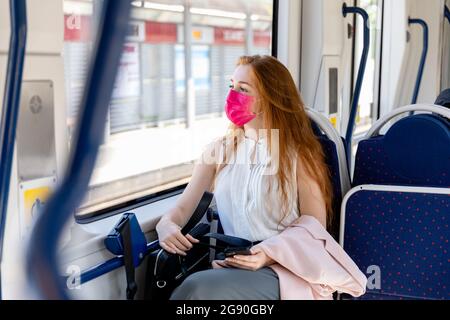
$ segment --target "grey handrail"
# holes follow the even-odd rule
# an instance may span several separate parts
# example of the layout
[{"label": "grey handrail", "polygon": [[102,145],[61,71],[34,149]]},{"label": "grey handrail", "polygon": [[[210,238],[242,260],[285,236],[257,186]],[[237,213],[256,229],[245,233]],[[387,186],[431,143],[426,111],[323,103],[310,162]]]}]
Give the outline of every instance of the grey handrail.
[{"label": "grey handrail", "polygon": [[428,104],[416,104],[394,109],[393,111],[387,114],[375,122],[372,126],[368,133],[366,134],[365,139],[369,139],[380,134],[381,129],[390,121],[395,118],[403,114],[409,113],[410,114],[416,112],[433,113],[441,116],[446,118],[450,120],[450,109],[445,107],[436,105]]}]

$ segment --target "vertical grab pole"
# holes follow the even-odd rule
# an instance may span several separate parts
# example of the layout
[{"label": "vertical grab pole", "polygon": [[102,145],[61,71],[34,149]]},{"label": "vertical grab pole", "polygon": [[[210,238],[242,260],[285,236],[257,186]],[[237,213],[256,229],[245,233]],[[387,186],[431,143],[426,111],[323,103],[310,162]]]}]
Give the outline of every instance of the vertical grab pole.
[{"label": "vertical grab pole", "polygon": [[27,271],[30,276],[30,283],[37,298],[56,299],[62,299],[67,298],[66,285],[60,276],[57,258],[57,252],[60,236],[65,225],[81,202],[86,191],[94,168],[99,146],[103,138],[108,109],[128,27],[128,23],[131,5],[131,1],[105,0],[98,30],[98,34],[81,106],[80,117],[77,128],[77,132],[71,157],[64,180],[48,202],[38,219],[33,230],[27,254]]},{"label": "vertical grab pole", "polygon": [[[26,0],[9,0],[10,12],[10,21],[11,27],[10,42],[8,58],[3,105],[0,127],[0,203],[0,266],[3,256],[3,247],[6,217],[10,185],[11,171],[15,142],[16,131],[19,111],[24,62],[27,37],[27,27]],[[1,297],[1,283],[0,285],[0,299]],[[1,271],[0,273],[0,282],[1,280]]]},{"label": "vertical grab pole", "polygon": [[409,18],[408,23],[409,25],[416,24],[420,25],[423,29],[423,48],[422,52],[421,59],[417,76],[414,90],[411,104],[416,104],[417,102],[420,89],[424,70],[428,52],[429,33],[429,29],[427,24],[424,20],[420,19],[413,19]]},{"label": "vertical grab pole", "polygon": [[359,68],[358,72],[357,79],[355,86],[355,91],[353,96],[348,124],[346,134],[346,144],[347,160],[349,167],[351,163],[352,147],[352,140],[355,124],[359,100],[362,88],[363,81],[369,52],[370,44],[370,39],[369,16],[367,12],[363,9],[358,7],[348,7],[346,3],[344,3],[342,12],[345,18],[348,14],[357,14],[361,15],[364,21],[364,44]]}]

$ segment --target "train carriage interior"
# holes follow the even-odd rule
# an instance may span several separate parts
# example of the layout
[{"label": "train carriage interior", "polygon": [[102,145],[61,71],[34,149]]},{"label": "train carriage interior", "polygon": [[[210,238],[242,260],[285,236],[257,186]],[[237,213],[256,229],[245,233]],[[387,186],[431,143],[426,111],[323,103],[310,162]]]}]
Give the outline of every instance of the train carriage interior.
[{"label": "train carriage interior", "polygon": [[[158,269],[152,264],[162,251],[155,228],[161,217],[173,207],[191,180],[196,161],[210,142],[224,136],[230,123],[224,108],[236,63],[241,56],[274,56],[287,67],[302,97],[316,138],[320,143],[331,178],[333,219],[328,231],[368,279],[364,295],[354,298],[345,294],[334,295],[334,299],[389,300],[450,300],[450,226],[450,0],[145,0],[141,1],[83,0],[0,0],[0,300],[54,299],[101,300],[149,299],[149,280]],[[222,229],[213,198],[206,193],[195,210],[201,214],[193,225]],[[155,283],[161,289],[167,284],[162,280]]]}]

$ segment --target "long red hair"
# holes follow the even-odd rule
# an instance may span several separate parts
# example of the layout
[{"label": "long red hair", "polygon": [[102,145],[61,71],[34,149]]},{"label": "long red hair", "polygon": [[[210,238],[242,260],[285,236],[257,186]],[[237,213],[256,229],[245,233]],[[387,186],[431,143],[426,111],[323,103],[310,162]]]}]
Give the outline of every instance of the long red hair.
[{"label": "long red hair", "polygon": [[[262,112],[263,124],[269,136],[267,141],[271,141],[271,129],[278,129],[279,139],[279,164],[277,176],[281,198],[284,205],[282,209],[284,217],[287,215],[289,186],[297,182],[292,180],[293,165],[292,156],[300,160],[308,175],[317,182],[323,195],[327,211],[327,226],[331,227],[332,217],[332,189],[329,171],[325,161],[324,152],[320,143],[314,133],[309,119],[306,113],[304,103],[288,69],[274,57],[257,55],[240,57],[236,66],[248,65],[252,68],[255,78],[255,86],[259,95],[258,112]],[[230,133],[244,129],[231,124]],[[217,165],[216,177],[225,164]],[[230,160],[233,152],[225,152],[225,158]],[[236,150],[238,139],[233,139],[234,143],[232,150]]]}]

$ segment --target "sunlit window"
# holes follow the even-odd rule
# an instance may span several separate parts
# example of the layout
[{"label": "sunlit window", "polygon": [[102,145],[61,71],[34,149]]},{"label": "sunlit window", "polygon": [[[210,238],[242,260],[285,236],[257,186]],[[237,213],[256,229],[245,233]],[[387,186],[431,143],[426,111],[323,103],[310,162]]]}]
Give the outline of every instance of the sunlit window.
[{"label": "sunlit window", "polygon": [[[358,5],[367,11],[369,15],[370,31],[370,36],[371,40],[370,44],[369,55],[365,72],[363,84],[360,97],[356,122],[355,135],[367,132],[377,117],[378,107],[378,99],[380,71],[381,53],[382,4],[382,0],[359,0]],[[360,60],[360,53],[363,49],[363,30],[362,19],[357,18],[358,23],[357,28],[355,53],[356,51],[355,72],[355,80]]]},{"label": "sunlit window", "polygon": [[[110,108],[107,127],[87,196],[77,215],[82,216],[120,203],[188,183],[194,162],[208,143],[224,134],[229,124],[223,112],[229,81],[239,55],[271,54],[273,0],[243,0],[235,1],[195,0],[189,1],[160,0],[156,1],[134,1],[129,33],[125,44]],[[99,8],[94,2],[65,0],[65,37],[64,52],[67,106],[67,126],[71,136],[75,126],[92,49]],[[185,43],[185,33],[190,33],[189,48]],[[191,68],[185,68],[190,59]],[[186,83],[192,83],[188,91]]]}]

